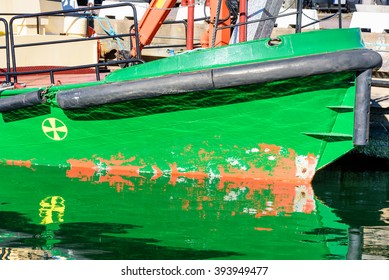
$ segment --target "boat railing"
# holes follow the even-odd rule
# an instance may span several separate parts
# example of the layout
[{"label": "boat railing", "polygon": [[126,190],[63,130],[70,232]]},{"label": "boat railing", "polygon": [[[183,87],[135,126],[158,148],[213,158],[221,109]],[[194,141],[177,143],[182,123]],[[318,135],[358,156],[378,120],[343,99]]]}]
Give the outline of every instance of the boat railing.
[{"label": "boat railing", "polygon": [[[50,75],[51,84],[54,84],[55,79],[54,74],[58,72],[81,69],[94,68],[96,75],[96,79],[100,81],[100,69],[107,69],[107,67],[117,65],[130,65],[144,63],[140,56],[138,30],[138,23],[136,7],[132,3],[126,2],[121,2],[117,4],[89,7],[84,7],[76,9],[63,10],[26,14],[0,14],[0,16],[7,15],[12,15],[11,19],[7,22],[4,18],[0,18],[5,27],[5,45],[0,47],[0,49],[5,49],[6,63],[7,61],[6,71],[0,72],[0,76],[5,76],[7,82],[13,81],[17,83],[17,77],[21,75],[28,75],[33,74],[46,73]],[[138,55],[134,57],[125,56],[119,59],[108,61],[98,61],[94,63],[73,66],[57,67],[46,69],[23,71],[19,70],[16,53],[17,49],[49,45],[57,46],[60,44],[64,44],[80,42],[93,41],[101,42],[103,40],[124,40],[127,36],[129,39],[130,50],[132,47],[132,42],[131,37],[134,37]],[[41,18],[48,17],[63,17],[68,16],[82,18],[86,19],[88,23],[84,34],[88,35],[89,22],[93,22],[98,10],[122,7],[130,7],[132,11],[131,19],[134,21],[133,26],[134,28],[125,33],[109,32],[105,35],[97,34],[93,34],[93,36],[84,36],[64,38],[59,40],[54,40],[25,43],[17,43],[15,39],[15,29],[14,31],[15,22],[19,20],[36,19],[37,35],[40,35],[40,26]],[[58,34],[62,36],[67,34]]]},{"label": "boat railing", "polygon": [[298,7],[297,10],[297,14],[298,12],[301,16],[303,15],[311,19],[313,21],[305,25],[301,26],[301,28],[304,28],[324,21],[329,20],[333,18],[338,17],[338,28],[342,28],[343,25],[342,20],[342,11],[344,10],[342,7],[342,2],[340,1],[338,1],[337,8],[336,12],[330,15],[317,20],[315,19],[313,19],[308,16],[304,14],[303,9],[303,0],[297,0]]},{"label": "boat railing", "polygon": [[[188,20],[184,19],[180,20],[166,20],[161,24],[164,25],[169,25],[182,24],[184,27],[184,33],[181,37],[177,38],[177,37],[157,35],[153,38],[158,39],[163,39],[167,41],[173,41],[177,43],[171,44],[173,43],[158,43],[152,42],[152,44],[144,46],[143,50],[144,49],[158,49],[162,48],[167,49],[167,52],[171,51],[175,48],[179,48],[186,49],[188,44],[187,42],[187,38]],[[198,22],[210,20],[206,17],[201,17],[203,18],[198,18],[194,19],[194,22]],[[201,46],[200,42],[193,42],[193,47],[196,48],[202,47]],[[178,43],[176,42],[182,41],[184,42],[182,43]],[[172,56],[175,53],[171,53]]]},{"label": "boat railing", "polygon": [[[302,29],[310,26],[333,18],[338,16],[338,28],[342,28],[342,10],[341,1],[338,1],[337,11],[329,16],[324,17],[320,19],[315,19],[308,16],[304,13],[303,8],[303,0],[296,0],[294,4],[296,5],[296,11],[292,12],[286,12],[290,7],[286,8],[283,13],[274,13],[270,12],[266,17],[258,19],[251,20],[247,20],[247,17],[239,18],[244,20],[235,24],[220,26],[218,28],[220,17],[220,9],[216,12],[214,34],[213,32],[212,48],[215,44],[214,38],[216,38],[216,33],[220,30],[228,28],[234,28],[242,26],[247,26],[248,24],[252,24],[271,20],[274,21],[278,18],[291,16],[296,15],[296,21],[294,27],[296,33],[301,33]],[[303,15],[312,21],[302,26],[302,21]],[[248,0],[241,0],[246,1]]]},{"label": "boat railing", "polygon": [[[5,50],[4,53],[5,53],[4,57],[5,57],[4,61],[6,61],[6,66],[5,70],[6,72],[10,72],[10,67],[9,42],[9,36],[8,23],[5,19],[0,17],[0,22],[3,24],[4,28],[4,36],[5,40],[4,41],[4,45],[0,45],[0,50]],[[9,82],[9,78],[10,77],[6,76],[6,82]],[[3,71],[0,71],[0,75],[1,73]]]},{"label": "boat railing", "polygon": [[[55,80],[54,73],[71,70],[93,68],[96,74],[96,80],[100,80],[100,71],[105,71],[112,66],[132,65],[142,63],[141,54],[139,47],[138,25],[137,12],[136,8],[131,2],[119,2],[121,3],[100,6],[88,7],[83,7],[78,9],[54,11],[38,13],[24,14],[14,14],[12,18],[8,22],[2,18],[1,21],[5,26],[5,46],[0,46],[0,50],[5,48],[5,53],[7,65],[5,71],[0,72],[0,76],[5,76],[7,83],[12,79],[16,82],[18,76],[42,73],[48,73],[52,84]],[[25,43],[15,43],[14,23],[18,20],[29,19],[36,19],[36,33],[40,35],[40,19],[48,16],[59,17],[63,17],[67,16],[85,18],[90,22],[97,24],[101,19],[95,15],[98,10],[116,8],[125,6],[132,8],[132,14],[129,18],[133,19],[133,23],[129,28],[128,32],[120,34],[111,30],[104,30],[107,35],[96,34],[93,36],[87,36],[76,38],[66,38],[59,40]],[[96,40],[99,42],[105,40],[115,41],[119,43],[127,37],[129,37],[129,45],[126,51],[128,52],[133,48],[131,37],[135,38],[136,57],[126,56],[109,61],[99,61],[96,63],[65,67],[58,67],[40,70],[35,69],[30,71],[20,71],[18,65],[16,53],[17,49],[48,45],[54,45]],[[339,16],[339,28],[342,27],[341,7],[340,0],[338,6],[338,12],[327,17],[317,20],[312,18],[310,23],[302,26],[303,8],[303,0],[295,0],[297,7],[296,12],[287,12],[288,8],[282,13],[274,13],[274,17],[270,12],[266,17],[249,21],[246,17],[239,17],[239,22],[231,25],[217,27],[220,16],[220,14],[216,15],[214,24],[215,26],[211,47],[214,47],[214,39],[217,31],[226,28],[238,28],[241,26],[269,20],[274,22],[278,18],[296,15],[295,33],[299,33],[304,28],[324,20]],[[147,49],[168,48],[166,49],[183,47],[184,51],[188,43],[177,44],[177,39],[174,44],[153,44],[143,47]],[[184,37],[187,42],[187,32],[189,20],[166,20],[163,25],[184,24],[185,33]],[[212,22],[205,14],[204,18],[193,19],[192,24],[196,21]],[[200,47],[200,44],[191,42],[195,48]],[[84,33],[87,34],[87,29]],[[206,4],[204,1],[204,8]]]}]

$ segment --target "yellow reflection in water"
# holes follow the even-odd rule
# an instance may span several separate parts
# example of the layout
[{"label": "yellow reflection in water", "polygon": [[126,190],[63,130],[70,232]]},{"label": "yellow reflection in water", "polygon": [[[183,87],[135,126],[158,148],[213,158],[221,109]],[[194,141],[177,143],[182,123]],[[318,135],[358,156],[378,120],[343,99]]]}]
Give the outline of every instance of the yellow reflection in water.
[{"label": "yellow reflection in water", "polygon": [[48,224],[60,222],[64,222],[63,215],[64,217],[65,207],[65,201],[62,197],[58,196],[50,196],[45,198],[40,202],[39,217],[43,218],[42,219],[41,224]]}]

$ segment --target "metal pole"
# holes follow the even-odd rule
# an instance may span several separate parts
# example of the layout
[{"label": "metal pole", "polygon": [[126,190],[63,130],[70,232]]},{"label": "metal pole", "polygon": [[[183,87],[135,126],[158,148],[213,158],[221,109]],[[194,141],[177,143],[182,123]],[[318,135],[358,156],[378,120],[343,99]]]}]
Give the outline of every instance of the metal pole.
[{"label": "metal pole", "polygon": [[[246,23],[247,21],[247,0],[240,0],[239,5],[239,14],[240,12],[239,19],[239,23]],[[245,24],[239,26],[239,42],[245,42],[247,39],[247,25]]]},{"label": "metal pole", "polygon": [[[8,22],[5,19],[1,18],[0,17],[0,21],[3,22],[4,26],[5,34],[5,49],[6,65],[7,73],[10,73],[11,69],[10,57],[10,53],[9,32]],[[8,84],[11,80],[10,75],[8,74],[6,74],[6,81]]]},{"label": "metal pole", "polygon": [[302,19],[302,12],[303,4],[303,0],[297,0],[297,9],[296,24],[296,28],[295,32],[297,33],[301,33]]},{"label": "metal pole", "polygon": [[[12,68],[13,72],[16,72],[16,61],[15,46],[13,26],[14,17],[12,18],[11,19],[9,25],[9,32],[10,52],[11,56]],[[15,75],[14,77],[13,75],[14,83],[18,82],[17,81],[17,75]]]},{"label": "metal pole", "polygon": [[349,228],[348,233],[348,237],[349,242],[348,246],[348,250],[346,258],[348,260],[361,260],[362,258],[363,235],[363,230],[360,228]]},{"label": "metal pole", "polygon": [[213,31],[212,38],[211,46],[212,48],[215,47],[216,38],[218,29],[220,13],[222,2],[222,0],[218,0],[217,5],[215,19]]},{"label": "metal pole", "polygon": [[195,1],[193,0],[189,0],[188,3],[188,20],[187,18],[188,25],[187,29],[186,48],[188,50],[193,50],[194,46],[193,42],[194,40],[194,9]]},{"label": "metal pole", "polygon": [[338,12],[339,18],[338,16],[339,24],[339,28],[342,28],[342,11],[341,4],[341,0],[338,0]]}]

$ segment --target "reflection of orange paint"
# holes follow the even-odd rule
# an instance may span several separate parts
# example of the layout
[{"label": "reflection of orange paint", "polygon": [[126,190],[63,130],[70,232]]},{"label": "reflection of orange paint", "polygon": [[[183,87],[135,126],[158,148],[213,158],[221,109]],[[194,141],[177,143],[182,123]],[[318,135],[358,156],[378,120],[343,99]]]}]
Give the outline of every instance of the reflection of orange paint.
[{"label": "reflection of orange paint", "polygon": [[[168,174],[170,174],[169,186],[185,186],[186,193],[184,197],[179,197],[182,201],[181,208],[186,211],[198,211],[201,218],[205,219],[209,213],[216,213],[218,217],[228,209],[231,216],[248,215],[258,218],[265,216],[276,216],[280,215],[287,216],[295,212],[300,212],[308,214],[315,211],[315,202],[313,198],[313,191],[309,183],[310,179],[298,178],[292,175],[296,171],[290,172],[287,168],[286,171],[294,180],[280,179],[270,176],[259,166],[246,171],[235,166],[227,168],[223,166],[217,166],[219,175],[210,179],[210,174],[200,169],[196,171],[186,171],[187,169],[181,168],[175,163],[169,165],[169,170],[162,170],[155,165],[148,166],[144,165],[132,165],[133,160],[114,159],[108,160],[97,158],[93,160],[68,160],[71,168],[67,173],[67,177],[96,182],[101,184],[106,182],[111,187],[115,187],[118,192],[123,191],[126,187],[130,190],[139,191],[145,182],[151,183]],[[288,163],[294,162],[294,159],[286,158],[281,158],[280,163],[284,161]],[[144,176],[148,172],[152,172],[153,176],[148,179]],[[190,188],[185,182],[190,179],[191,181]],[[254,230],[272,230],[258,227]],[[274,169],[277,174],[277,168],[282,169],[282,165]],[[308,158],[300,158],[306,163]],[[138,178],[135,184],[131,179]],[[220,193],[224,198],[220,200]],[[210,189],[214,190],[213,195]]]},{"label": "reflection of orange paint", "polygon": [[[205,212],[212,211],[209,213],[217,213],[218,217],[228,209],[230,216],[243,215],[251,216],[254,218],[260,218],[266,216],[290,216],[294,213],[299,212],[309,214],[315,211],[315,203],[312,189],[310,185],[303,185],[297,186],[292,183],[282,182],[274,183],[254,181],[247,181],[238,187],[232,182],[226,182],[225,188],[219,188],[217,192],[225,194],[223,200],[207,195],[208,191],[206,187],[195,187],[187,189],[186,195],[188,198],[182,200],[182,211],[194,210],[204,212],[201,216],[206,217]],[[265,228],[258,228],[255,230],[269,230]],[[229,205],[235,207],[230,209]]]},{"label": "reflection of orange paint", "polygon": [[254,230],[261,231],[271,231],[274,229],[270,228],[267,228],[255,227]]},{"label": "reflection of orange paint", "polygon": [[160,168],[159,168],[155,165],[152,166],[154,174],[152,178],[150,179],[152,180],[156,180],[160,178],[163,174],[163,173]]},{"label": "reflection of orange paint", "polygon": [[208,178],[208,174],[204,171],[198,170],[200,171],[189,171],[185,172],[179,171],[179,168],[178,168],[176,163],[174,163],[169,166],[170,168],[170,179],[169,184],[173,185],[174,186],[179,178],[182,177],[199,180],[203,181],[204,179]]},{"label": "reflection of orange paint", "polygon": [[187,211],[188,209],[189,211],[190,201],[186,199],[185,199],[183,199],[182,202],[182,209]]},{"label": "reflection of orange paint", "polygon": [[67,160],[71,167],[67,172],[66,175],[69,178],[77,178],[83,181],[91,181],[97,173],[99,182],[100,183],[108,182],[110,186],[115,187],[117,191],[121,191],[125,186],[134,187],[133,183],[129,180],[124,179],[123,177],[141,177],[139,174],[141,168],[145,166],[134,166],[127,164],[133,160],[133,158],[126,160],[118,160],[112,157],[111,160],[97,159],[94,161],[86,159],[77,160],[73,159]]},{"label": "reflection of orange paint", "polygon": [[110,187],[115,187],[118,192],[122,191],[123,190],[125,186],[134,187],[134,185],[131,181],[127,180],[125,180],[122,176],[110,175],[100,176],[99,181],[101,183],[108,182]]}]

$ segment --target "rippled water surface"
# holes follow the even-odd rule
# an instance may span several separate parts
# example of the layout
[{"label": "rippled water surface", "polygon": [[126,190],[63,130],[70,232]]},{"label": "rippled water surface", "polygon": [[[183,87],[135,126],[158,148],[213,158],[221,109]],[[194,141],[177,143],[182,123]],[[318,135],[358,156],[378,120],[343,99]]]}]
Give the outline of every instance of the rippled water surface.
[{"label": "rippled water surface", "polygon": [[124,174],[95,173],[84,170],[71,170],[52,168],[37,168],[25,166],[1,166],[0,174],[0,259],[90,259],[94,260],[155,259],[266,259],[270,260],[349,259],[389,259],[389,174],[384,168],[374,169],[345,169],[342,163],[319,172],[311,185],[298,185],[286,183],[261,182],[239,179],[229,181],[213,180],[199,180],[183,177],[158,177],[128,176]]}]

